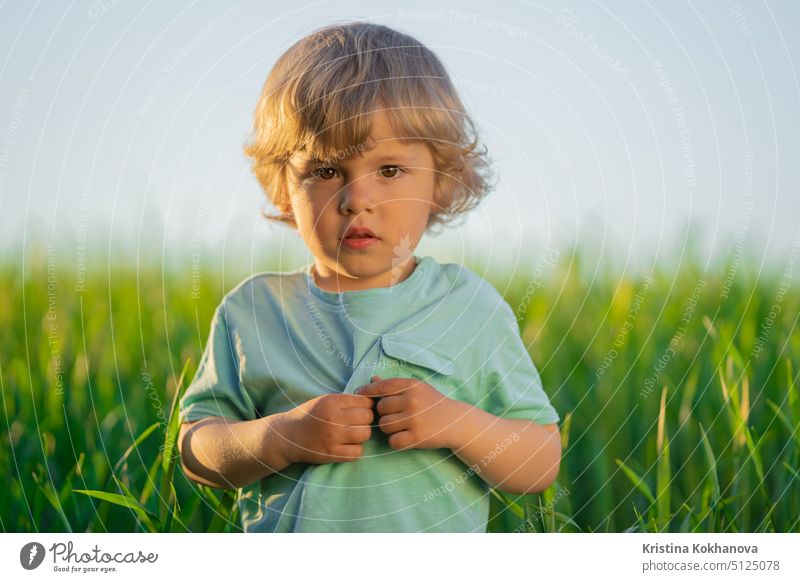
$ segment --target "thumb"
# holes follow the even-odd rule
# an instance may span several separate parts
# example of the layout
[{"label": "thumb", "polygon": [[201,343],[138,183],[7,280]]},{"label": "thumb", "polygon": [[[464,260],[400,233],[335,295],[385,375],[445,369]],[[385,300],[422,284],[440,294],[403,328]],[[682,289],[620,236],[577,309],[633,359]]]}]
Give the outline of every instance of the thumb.
[{"label": "thumb", "polygon": [[355,389],[354,392],[356,394],[361,394],[366,391],[365,388],[376,381],[381,379],[381,377],[376,375],[372,376],[369,384],[366,384]]}]

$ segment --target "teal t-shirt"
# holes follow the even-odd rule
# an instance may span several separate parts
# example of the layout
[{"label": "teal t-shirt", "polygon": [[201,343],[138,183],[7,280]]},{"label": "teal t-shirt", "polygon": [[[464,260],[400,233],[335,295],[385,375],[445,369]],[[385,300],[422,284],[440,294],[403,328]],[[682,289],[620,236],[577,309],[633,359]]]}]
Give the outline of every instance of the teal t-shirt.
[{"label": "teal t-shirt", "polygon": [[[195,377],[180,402],[181,423],[216,415],[241,422],[287,411],[317,396],[334,392],[353,393],[355,389],[370,382],[371,376],[416,378],[429,384],[448,397],[460,400],[504,418],[526,418],[541,424],[558,423],[559,417],[546,396],[538,373],[522,341],[513,311],[494,287],[467,268],[428,257],[413,257],[417,264],[410,276],[394,286],[336,293],[318,287],[311,272],[311,264],[291,272],[263,272],[246,279],[225,296],[214,314],[210,334]],[[270,532],[485,532],[489,513],[489,485],[448,449],[391,449],[386,434],[375,425],[370,439],[363,444],[363,456],[354,461],[323,464],[297,463],[239,490],[238,502],[244,531]]]}]

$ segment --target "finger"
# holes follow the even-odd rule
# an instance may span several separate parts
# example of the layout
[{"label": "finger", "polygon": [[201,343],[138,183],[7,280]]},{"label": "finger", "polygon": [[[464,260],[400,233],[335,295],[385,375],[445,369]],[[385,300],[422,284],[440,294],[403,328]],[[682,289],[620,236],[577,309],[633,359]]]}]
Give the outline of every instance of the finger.
[{"label": "finger", "polygon": [[392,396],[381,397],[377,404],[377,413],[381,416],[402,412],[404,409],[404,398],[400,395],[396,395]]},{"label": "finger", "polygon": [[372,408],[355,408],[349,408],[341,410],[341,418],[342,424],[345,424],[353,426],[360,425],[370,425],[375,418],[375,415]]},{"label": "finger", "polygon": [[360,387],[355,392],[356,395],[376,396],[386,396],[392,394],[398,394],[403,392],[406,388],[401,382],[397,382],[396,379],[380,379]]},{"label": "finger", "polygon": [[412,449],[416,445],[414,437],[411,431],[405,430],[392,434],[388,439],[388,443],[391,448],[395,450]]},{"label": "finger", "polygon": [[343,444],[336,447],[334,451],[334,462],[343,462],[354,461],[361,457],[363,453],[363,446],[360,444]]},{"label": "finger", "polygon": [[408,418],[402,414],[389,414],[391,415],[381,416],[378,425],[383,432],[387,434],[391,434],[400,431],[409,429]]},{"label": "finger", "polygon": [[347,408],[366,408],[371,409],[373,406],[373,400],[369,397],[358,394],[342,394],[339,404],[340,408],[344,409]]},{"label": "finger", "polygon": [[369,425],[365,426],[351,426],[346,429],[346,444],[360,444],[370,439],[372,431]]}]

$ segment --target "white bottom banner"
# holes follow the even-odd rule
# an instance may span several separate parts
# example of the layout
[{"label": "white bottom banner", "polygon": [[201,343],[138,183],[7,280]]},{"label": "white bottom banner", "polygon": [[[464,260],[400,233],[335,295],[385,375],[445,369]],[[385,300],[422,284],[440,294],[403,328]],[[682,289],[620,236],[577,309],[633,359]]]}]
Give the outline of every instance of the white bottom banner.
[{"label": "white bottom banner", "polygon": [[579,575],[612,580],[800,580],[800,534],[261,534],[0,534],[0,572],[3,580],[136,580],[187,576],[193,581],[299,579],[405,581],[411,576],[427,581],[433,576],[465,576],[467,580],[507,577],[526,580],[569,579]]}]

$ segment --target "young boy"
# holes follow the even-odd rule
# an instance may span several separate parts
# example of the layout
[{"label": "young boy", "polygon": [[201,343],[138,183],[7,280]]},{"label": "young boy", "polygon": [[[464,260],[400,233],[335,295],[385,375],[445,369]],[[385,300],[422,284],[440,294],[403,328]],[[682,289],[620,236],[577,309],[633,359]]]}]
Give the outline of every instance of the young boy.
[{"label": "young boy", "polygon": [[196,375],[179,404],[182,424],[179,444],[184,472],[194,480],[214,487],[237,488],[244,531],[293,532],[485,532],[492,486],[509,493],[541,492],[556,479],[561,457],[558,417],[543,390],[539,375],[525,348],[512,309],[490,284],[464,267],[412,254],[425,231],[473,208],[489,190],[486,153],[478,150],[473,126],[439,59],[417,40],[385,26],[356,22],[323,28],[300,40],[283,54],[269,74],[255,113],[254,140],[246,150],[265,193],[282,214],[271,217],[295,227],[315,258],[311,264],[291,272],[264,272],[245,280],[224,297],[213,318],[211,332]]}]

